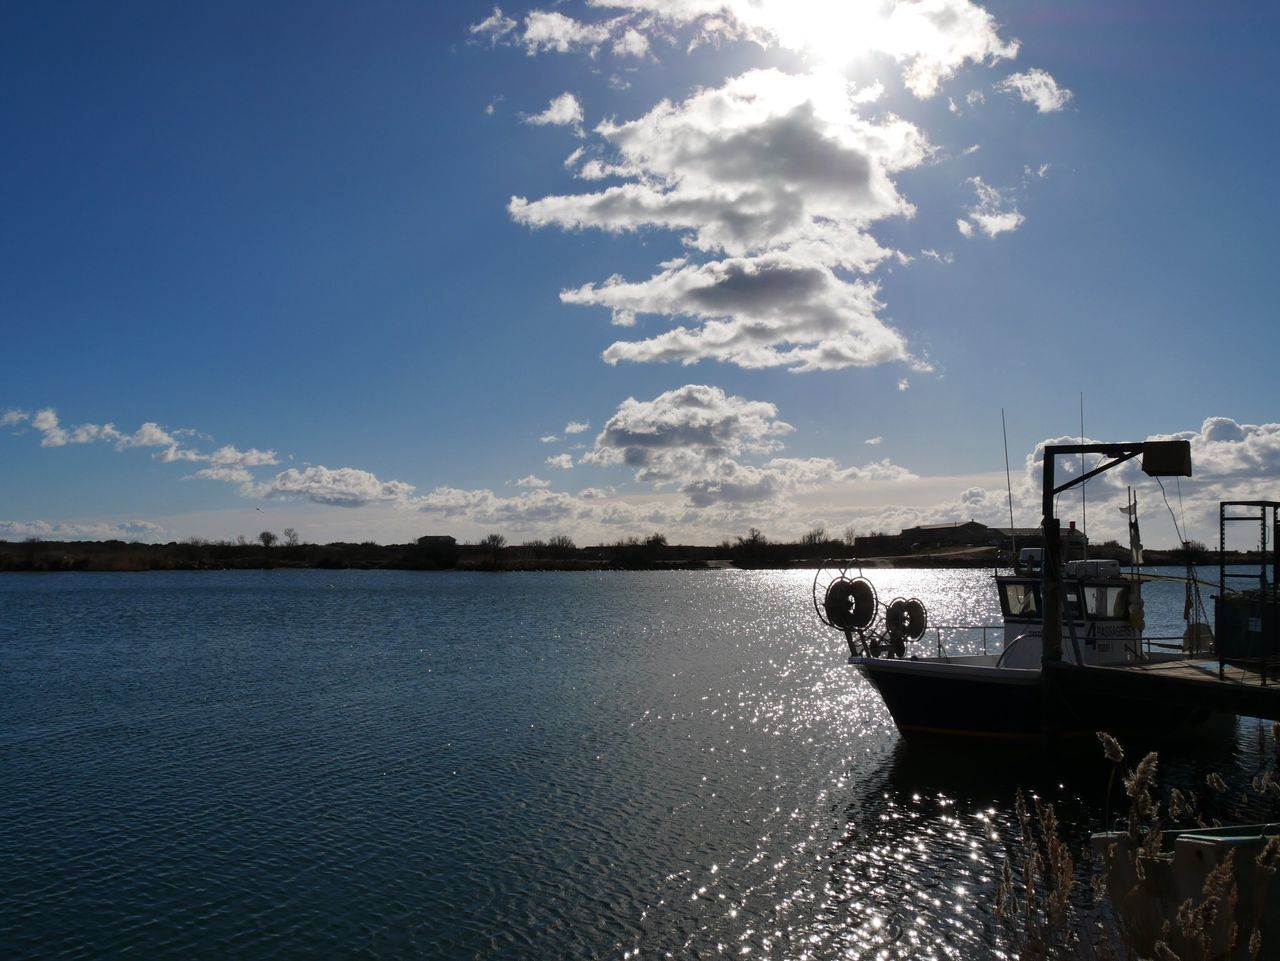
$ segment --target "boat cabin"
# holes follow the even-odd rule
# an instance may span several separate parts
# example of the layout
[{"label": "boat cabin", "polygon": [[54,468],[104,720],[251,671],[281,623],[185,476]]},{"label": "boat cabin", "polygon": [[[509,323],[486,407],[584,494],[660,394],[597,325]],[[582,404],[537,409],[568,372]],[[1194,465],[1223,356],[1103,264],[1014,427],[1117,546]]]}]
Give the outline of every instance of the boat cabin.
[{"label": "boat cabin", "polygon": [[[1123,577],[1117,561],[1071,561],[1066,566],[1063,595],[1064,636],[1064,659],[1076,661],[1069,639],[1072,623],[1079,644],[1081,662],[1087,664],[1113,664],[1129,662],[1141,641],[1135,615],[1141,602],[1137,584]],[[1007,666],[1039,667],[1043,621],[1040,577],[1028,574],[996,576],[999,598],[1005,626],[1005,653],[1001,661]]]}]

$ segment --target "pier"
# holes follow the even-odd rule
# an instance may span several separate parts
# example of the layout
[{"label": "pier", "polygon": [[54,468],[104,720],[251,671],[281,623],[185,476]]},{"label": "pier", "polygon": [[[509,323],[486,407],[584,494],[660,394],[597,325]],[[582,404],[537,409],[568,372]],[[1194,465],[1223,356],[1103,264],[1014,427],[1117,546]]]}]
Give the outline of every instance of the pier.
[{"label": "pier", "polygon": [[1210,712],[1251,716],[1280,721],[1280,661],[1261,660],[1248,664],[1221,664],[1215,657],[1169,661],[1143,662],[1119,666],[1081,666],[1060,661],[1044,663],[1045,681],[1053,696],[1070,708],[1077,705],[1084,711],[1089,701],[1100,696],[1119,697],[1147,706],[1156,714],[1192,706]]}]

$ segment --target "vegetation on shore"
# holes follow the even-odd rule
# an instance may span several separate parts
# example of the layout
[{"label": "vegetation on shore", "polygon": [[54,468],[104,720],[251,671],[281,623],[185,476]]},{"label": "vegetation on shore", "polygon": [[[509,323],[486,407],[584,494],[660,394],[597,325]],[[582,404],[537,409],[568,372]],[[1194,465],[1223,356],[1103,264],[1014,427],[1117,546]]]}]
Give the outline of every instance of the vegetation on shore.
[{"label": "vegetation on shore", "polygon": [[[428,536],[407,544],[380,545],[373,542],[306,544],[295,531],[287,527],[281,535],[265,530],[252,539],[212,540],[197,538],[157,545],[122,541],[48,541],[35,538],[14,542],[0,541],[0,571],[127,571],[289,568],[438,570],[593,570],[694,569],[725,567],[778,569],[816,567],[831,558],[855,558],[865,566],[990,568],[1009,564],[1009,551],[997,545],[911,544],[902,536],[877,533],[830,538],[822,528],[814,528],[794,542],[771,541],[756,529],[716,545],[671,545],[660,532],[645,538],[629,537],[610,544],[578,547],[568,535],[510,545],[502,534],[492,533],[475,544],[460,544],[446,536]],[[1188,558],[1199,563],[1217,562],[1217,555],[1192,542],[1187,550],[1145,552],[1148,566],[1184,564]],[[1114,541],[1090,547],[1090,557],[1128,561],[1128,551]],[[1233,553],[1228,563],[1245,563],[1251,556]]]},{"label": "vegetation on shore", "polygon": [[[1221,861],[1202,863],[1203,883],[1198,892],[1184,898],[1172,878],[1174,840],[1180,832],[1222,828],[1222,823],[1207,813],[1214,795],[1225,795],[1230,788],[1216,771],[1205,774],[1203,791],[1160,790],[1157,778],[1159,754],[1149,751],[1135,767],[1125,769],[1125,752],[1118,741],[1103,731],[1097,734],[1112,769],[1107,794],[1107,833],[1095,835],[1090,850],[1072,853],[1053,806],[1034,796],[1031,810],[1020,791],[1014,799],[1022,837],[1011,846],[1012,860],[1006,859],[997,888],[995,910],[1015,955],[1025,960],[1150,959],[1157,961],[1254,961],[1277,956],[1274,943],[1277,921],[1266,909],[1276,901],[1269,890],[1280,863],[1280,836],[1274,835],[1275,822],[1238,827],[1222,838]],[[1272,752],[1252,781],[1252,800],[1270,816],[1280,798],[1280,724],[1272,723],[1270,735]],[[1117,783],[1121,783],[1128,808],[1120,825],[1111,825],[1111,794]]]}]

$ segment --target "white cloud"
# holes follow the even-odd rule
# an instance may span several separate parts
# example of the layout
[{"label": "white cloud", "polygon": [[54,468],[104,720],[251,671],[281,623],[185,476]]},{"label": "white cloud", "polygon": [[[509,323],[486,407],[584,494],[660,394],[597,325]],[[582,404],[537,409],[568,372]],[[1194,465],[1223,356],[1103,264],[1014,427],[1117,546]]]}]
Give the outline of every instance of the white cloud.
[{"label": "white cloud", "polygon": [[590,429],[590,422],[584,422],[570,421],[564,428],[564,433],[567,435],[582,433]]},{"label": "white cloud", "polygon": [[86,522],[47,522],[42,520],[24,521],[0,520],[0,540],[18,540],[35,539],[51,541],[92,541],[115,540],[144,543],[166,542],[170,539],[171,531],[161,525],[142,520]]},{"label": "white cloud", "polygon": [[875,220],[914,213],[891,181],[893,172],[921,164],[933,150],[917,127],[889,114],[869,121],[856,114],[853,91],[845,80],[830,74],[790,76],[775,70],[753,70],[717,88],[699,90],[680,104],[665,101],[635,122],[604,122],[595,130],[614,150],[615,162],[590,161],[581,168],[580,177],[624,177],[627,182],[593,193],[510,200],[511,216],[529,226],[635,231],[649,226],[681,231],[690,249],[720,258],[698,263],[683,257],[646,280],[629,282],[620,277],[562,292],[563,302],[609,307],[614,324],[631,327],[643,313],[686,318],[698,326],[680,326],[646,340],[614,343],[603,355],[608,362],[717,359],[747,367],[783,366],[806,370],[914,361],[903,338],[880,319],[876,284],[843,276],[847,271],[868,273],[891,255],[866,229]]},{"label": "white cloud", "polygon": [[547,488],[551,486],[551,482],[531,474],[521,478],[515,482],[518,486],[530,488]]},{"label": "white cloud", "polygon": [[550,456],[545,459],[545,463],[549,466],[559,469],[568,470],[573,467],[573,460],[572,455],[566,452],[558,455]]},{"label": "white cloud", "polygon": [[564,125],[571,126],[582,136],[581,125],[584,115],[580,102],[571,92],[565,92],[552,99],[546,109],[540,113],[523,116],[523,122],[536,125]]},{"label": "white cloud", "polygon": [[792,426],[778,419],[775,405],[728,395],[716,386],[688,385],[663,393],[649,402],[629,398],[621,404],[596,438],[595,449],[584,457],[585,462],[597,464],[623,464],[638,471],[638,479],[666,480],[677,473],[672,456],[683,460],[685,453],[694,452],[700,457],[721,458],[746,452],[767,453],[781,448],[777,438],[793,430]]},{"label": "white cloud", "polygon": [[252,473],[243,466],[235,465],[205,467],[188,476],[194,479],[214,480],[242,485],[251,485],[254,479]]},{"label": "white cloud", "polygon": [[633,472],[635,481],[659,487],[676,486],[691,508],[769,503],[776,507],[797,491],[835,482],[900,479],[912,475],[886,461],[863,468],[845,468],[826,458],[799,459],[775,457],[758,466],[743,462],[747,456],[778,452],[782,446],[780,438],[794,429],[779,419],[774,404],[728,395],[720,388],[703,385],[688,385],[659,395],[651,401],[625,400],[597,437],[594,448],[582,461],[597,466],[621,466]]},{"label": "white cloud", "polygon": [[684,324],[645,340],[616,342],[603,352],[606,362],[677,361],[688,364],[704,359],[720,360],[748,368],[786,366],[798,371],[872,365],[895,361],[915,363],[902,336],[879,319],[878,288],[872,283],[842,280],[831,267],[778,253],[673,268],[637,284],[616,279],[561,293],[564,303],[606,305],[629,326],[638,314],[681,315],[697,323],[692,329]]},{"label": "white cloud", "polygon": [[1050,74],[1040,68],[1033,68],[1024,72],[1011,74],[997,85],[997,89],[1003,92],[1015,93],[1025,102],[1034,104],[1040,113],[1060,111],[1073,96],[1072,92],[1065,88],[1061,88]]},{"label": "white cloud", "polygon": [[561,438],[555,434],[540,436],[540,442],[544,443],[549,443],[558,442]]},{"label": "white cloud", "polygon": [[585,47],[593,50],[609,39],[610,29],[609,25],[585,23],[556,12],[536,10],[529,13],[524,22],[524,29],[520,39],[526,50],[531,56],[537,53],[551,51],[562,53]]},{"label": "white cloud", "polygon": [[[927,97],[966,63],[977,63],[1015,57],[1019,44],[1000,40],[997,24],[990,14],[966,0],[932,0],[928,2],[836,3],[816,0],[591,0],[593,6],[652,16],[653,30],[668,26],[693,28],[692,46],[728,40],[751,40],[765,47],[778,46],[802,53],[812,61],[839,67],[859,54],[885,54],[901,65],[903,82],[917,97]],[[632,21],[624,17],[612,23],[615,30],[632,29]]]},{"label": "white cloud", "polygon": [[413,494],[414,486],[397,481],[381,481],[372,473],[354,468],[329,469],[323,466],[312,466],[300,471],[294,468],[287,469],[266,482],[254,484],[245,493],[256,498],[285,497],[301,497],[318,503],[336,506],[351,507],[381,502],[403,502]]},{"label": "white cloud", "polygon": [[883,438],[879,436],[874,436],[876,437],[869,438],[864,441],[865,444],[870,445],[879,445],[883,442]]},{"label": "white cloud", "polygon": [[[821,225],[834,222],[850,229],[886,216],[909,215],[913,209],[899,194],[889,174],[921,163],[932,149],[918,127],[891,115],[872,121],[859,117],[850,101],[848,84],[838,76],[813,74],[793,76],[774,70],[754,70],[726,82],[721,88],[699,90],[681,104],[664,101],[639,120],[618,124],[607,120],[595,129],[617,151],[622,163],[614,170],[631,172],[632,182],[600,193],[550,197],[535,201],[514,197],[509,207],[516,220],[534,226],[597,227],[609,230],[635,230],[648,225],[687,231],[696,249],[742,254],[811,238],[829,239]],[[866,243],[849,267],[867,269],[885,255]]]},{"label": "white cloud", "polygon": [[967,221],[958,221],[957,225],[964,237],[972,237],[974,226],[992,239],[1002,233],[1015,231],[1026,219],[1012,204],[1011,199],[1002,191],[985,183],[980,177],[971,177],[968,182],[973,186],[978,197],[978,203],[967,211]]},{"label": "white cloud", "polygon": [[484,20],[470,26],[469,30],[472,34],[488,37],[491,42],[496,42],[516,29],[517,25],[516,21],[504,15],[496,5],[491,15]]},{"label": "white cloud", "polygon": [[0,415],[0,427],[16,426],[25,423],[30,420],[31,416],[28,412],[14,409],[9,409]]},{"label": "white cloud", "polygon": [[248,467],[270,465],[278,464],[278,458],[275,451],[260,451],[254,448],[245,451],[241,451],[230,445],[225,445],[207,456],[211,465],[218,466],[233,466]]},{"label": "white cloud", "polygon": [[615,40],[612,46],[612,51],[615,56],[626,57],[645,58],[650,52],[650,43],[647,36],[634,28],[628,26]]},{"label": "white cloud", "polygon": [[900,378],[897,383],[897,389],[900,391],[905,391],[909,389],[910,385],[908,378]]}]

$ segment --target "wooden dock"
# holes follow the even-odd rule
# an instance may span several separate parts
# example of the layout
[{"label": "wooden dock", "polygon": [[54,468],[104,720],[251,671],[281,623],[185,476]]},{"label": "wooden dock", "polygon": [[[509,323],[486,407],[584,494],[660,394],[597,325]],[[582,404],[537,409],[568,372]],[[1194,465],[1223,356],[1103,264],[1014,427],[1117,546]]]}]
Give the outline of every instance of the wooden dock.
[{"label": "wooden dock", "polygon": [[1251,716],[1280,721],[1280,663],[1275,660],[1250,664],[1221,664],[1214,658],[1188,658],[1170,661],[1145,662],[1121,666],[1080,666],[1065,663],[1045,664],[1046,678],[1054,690],[1065,698],[1079,703],[1093,694],[1122,697],[1150,705],[1154,710],[1191,706],[1211,712]]}]

